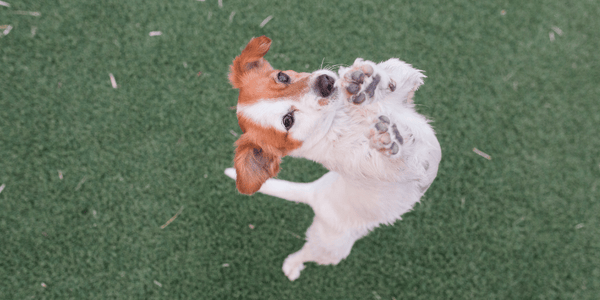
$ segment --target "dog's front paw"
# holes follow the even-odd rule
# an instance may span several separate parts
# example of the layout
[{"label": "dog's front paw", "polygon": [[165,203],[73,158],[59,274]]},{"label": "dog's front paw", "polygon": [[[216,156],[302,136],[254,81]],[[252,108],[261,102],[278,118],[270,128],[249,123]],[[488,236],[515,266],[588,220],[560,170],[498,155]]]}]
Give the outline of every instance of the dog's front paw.
[{"label": "dog's front paw", "polygon": [[359,105],[365,103],[370,103],[375,98],[377,90],[387,90],[387,92],[392,92],[395,90],[396,86],[395,82],[384,72],[379,70],[379,68],[373,63],[369,61],[365,61],[361,59],[357,59],[349,69],[344,69],[343,80],[342,84],[347,96],[348,100],[354,104]]},{"label": "dog's front paw", "polygon": [[401,146],[405,143],[403,136],[400,133],[396,124],[392,123],[390,119],[387,116],[381,115],[375,121],[369,132],[370,146],[387,156],[391,157],[400,155]]},{"label": "dog's front paw", "polygon": [[236,169],[234,168],[229,168],[225,169],[224,173],[229,177],[235,180],[237,178]]},{"label": "dog's front paw", "polygon": [[290,281],[293,281],[299,278],[301,272],[305,267],[301,258],[301,251],[290,254],[284,261],[282,269],[283,271]]}]

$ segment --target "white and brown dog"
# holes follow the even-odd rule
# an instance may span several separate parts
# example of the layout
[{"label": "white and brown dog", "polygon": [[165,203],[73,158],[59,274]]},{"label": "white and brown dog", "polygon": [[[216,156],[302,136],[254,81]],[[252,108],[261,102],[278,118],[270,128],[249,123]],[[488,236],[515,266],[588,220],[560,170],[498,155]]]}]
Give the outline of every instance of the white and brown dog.
[{"label": "white and brown dog", "polygon": [[[283,271],[290,280],[298,279],[305,262],[311,261],[320,264],[336,264],[349,255],[354,242],[381,224],[392,224],[417,203],[436,177],[441,156],[440,146],[427,119],[416,112],[412,99],[415,91],[423,82],[424,74],[396,58],[378,64],[358,58],[350,68],[341,67],[337,74],[329,70],[320,70],[310,73],[274,70],[264,58],[270,47],[272,41],[264,36],[252,39],[230,67],[229,78],[234,88],[240,89],[236,115],[243,133],[237,141],[233,168],[225,169],[225,174],[236,180],[237,189],[244,194],[259,192],[292,201],[305,203],[311,206],[315,214],[314,221],[306,233],[306,242],[301,250],[288,256],[283,265]],[[331,171],[312,183],[296,183],[270,178],[277,175],[282,157],[287,155],[306,158],[322,164]]]}]

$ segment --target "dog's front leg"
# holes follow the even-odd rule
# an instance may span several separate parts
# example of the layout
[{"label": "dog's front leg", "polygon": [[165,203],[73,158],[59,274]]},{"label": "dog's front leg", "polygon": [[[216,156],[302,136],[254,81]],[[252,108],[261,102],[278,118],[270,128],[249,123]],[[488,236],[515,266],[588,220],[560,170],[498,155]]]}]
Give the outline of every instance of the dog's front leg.
[{"label": "dog's front leg", "polygon": [[[310,201],[313,196],[314,187],[314,183],[303,183],[289,182],[289,181],[271,178],[269,179],[263,184],[258,192],[280,198],[291,201],[310,204]],[[236,178],[236,172],[234,168],[228,168],[224,171],[226,175],[235,180]]]}]

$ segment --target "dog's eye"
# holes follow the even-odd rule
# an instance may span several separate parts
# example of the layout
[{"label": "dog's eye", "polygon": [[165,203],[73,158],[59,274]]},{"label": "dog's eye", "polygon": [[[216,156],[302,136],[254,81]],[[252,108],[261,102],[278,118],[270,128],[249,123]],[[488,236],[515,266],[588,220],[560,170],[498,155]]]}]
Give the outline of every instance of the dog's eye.
[{"label": "dog's eye", "polygon": [[293,126],[294,122],[294,111],[292,111],[288,113],[283,117],[282,122],[287,131],[288,130]]},{"label": "dog's eye", "polygon": [[279,72],[277,76],[277,80],[282,83],[287,84],[291,83],[290,82],[290,77],[286,74],[282,72]]}]

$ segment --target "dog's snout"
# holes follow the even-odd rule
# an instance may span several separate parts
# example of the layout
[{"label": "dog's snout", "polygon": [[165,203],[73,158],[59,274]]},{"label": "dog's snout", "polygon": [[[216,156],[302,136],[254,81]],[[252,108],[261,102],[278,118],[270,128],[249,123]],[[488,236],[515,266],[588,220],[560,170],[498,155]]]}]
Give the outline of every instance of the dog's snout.
[{"label": "dog's snout", "polygon": [[334,89],[335,79],[332,77],[325,74],[318,76],[315,83],[315,88],[318,94],[322,97],[328,97],[333,93]]}]

